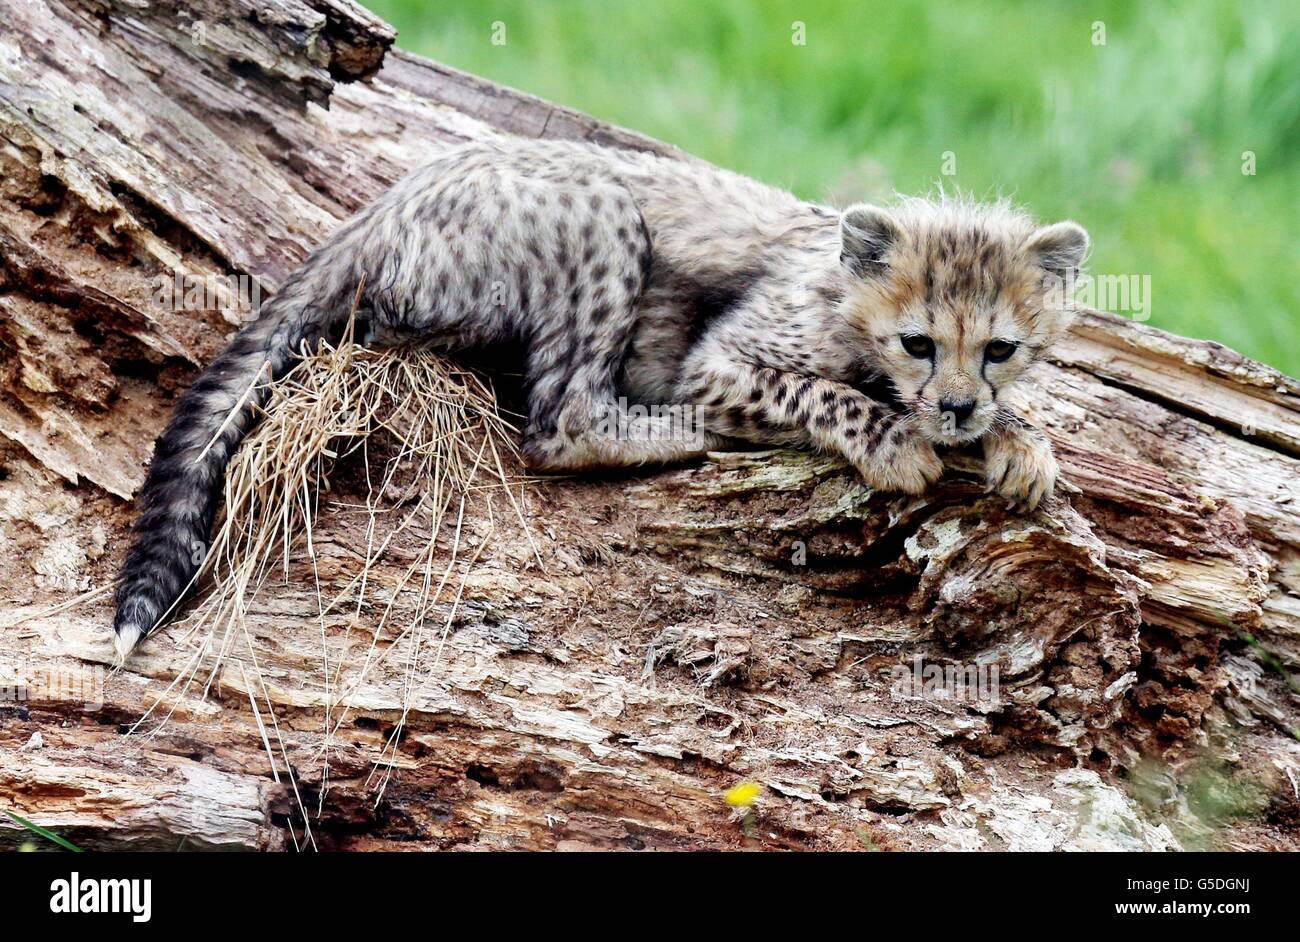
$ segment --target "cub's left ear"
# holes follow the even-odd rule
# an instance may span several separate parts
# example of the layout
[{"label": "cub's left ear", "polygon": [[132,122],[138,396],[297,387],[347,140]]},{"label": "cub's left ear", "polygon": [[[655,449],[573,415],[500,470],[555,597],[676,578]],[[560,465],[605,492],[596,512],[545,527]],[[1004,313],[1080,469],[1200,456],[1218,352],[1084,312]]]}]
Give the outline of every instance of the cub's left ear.
[{"label": "cub's left ear", "polygon": [[853,274],[864,277],[881,274],[887,266],[886,259],[890,250],[902,235],[901,226],[891,214],[881,208],[867,204],[856,204],[845,209],[841,216],[841,261],[845,268]]},{"label": "cub's left ear", "polygon": [[1083,228],[1071,221],[1064,221],[1036,229],[1029,238],[1026,247],[1031,256],[1036,258],[1041,267],[1061,277],[1080,268],[1089,247],[1089,236]]}]

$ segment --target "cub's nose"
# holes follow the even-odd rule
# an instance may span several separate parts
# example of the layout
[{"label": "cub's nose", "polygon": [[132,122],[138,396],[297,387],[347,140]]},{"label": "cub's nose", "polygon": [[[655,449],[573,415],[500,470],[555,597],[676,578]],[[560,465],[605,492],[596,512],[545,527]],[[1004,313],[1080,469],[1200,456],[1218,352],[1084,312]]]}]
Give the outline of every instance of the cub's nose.
[{"label": "cub's nose", "polygon": [[962,425],[974,410],[976,404],[974,400],[959,401],[950,399],[944,399],[939,403],[941,413],[952,413],[958,426]]}]

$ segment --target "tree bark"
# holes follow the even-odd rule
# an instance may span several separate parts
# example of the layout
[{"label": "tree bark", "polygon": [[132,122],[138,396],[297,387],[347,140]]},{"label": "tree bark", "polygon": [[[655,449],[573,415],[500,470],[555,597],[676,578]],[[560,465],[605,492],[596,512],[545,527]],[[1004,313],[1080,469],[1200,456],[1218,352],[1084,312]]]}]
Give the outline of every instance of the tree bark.
[{"label": "tree bark", "polygon": [[[503,135],[584,139],[687,156],[641,136],[392,49],[393,30],[349,0],[159,2],[36,0],[8,5],[0,64],[0,587],[0,805],[89,847],[196,848],[1057,848],[1300,847],[1300,702],[1293,677],[1300,663],[1300,383],[1223,348],[1092,312],[1021,391],[1021,405],[1054,439],[1066,492],[1034,515],[1009,513],[979,489],[977,459],[953,456],[945,483],[921,500],[873,494],[835,459],[783,451],[718,454],[691,468],[530,485],[525,502],[541,565],[520,528],[504,525],[467,573],[468,590],[447,647],[413,697],[397,668],[373,674],[328,743],[322,731],[333,704],[320,655],[357,628],[344,619],[319,624],[312,582],[297,570],[262,594],[247,617],[259,674],[232,658],[205,698],[168,689],[193,653],[180,630],[164,631],[121,671],[113,672],[107,594],[49,613],[50,606],[108,586],[123,553],[133,496],[172,402],[241,320],[234,301],[195,312],[158,303],[159,286],[178,275],[249,275],[267,293],[338,223],[423,159],[459,141]],[[356,544],[344,486],[318,540],[325,564]],[[722,793],[742,780],[764,787],[753,806],[733,811]],[[154,736],[128,730],[159,699],[171,718]],[[973,699],[952,674],[998,682]],[[27,839],[0,818],[0,847]],[[947,698],[926,684],[945,667]],[[395,751],[384,745],[408,706]]]}]

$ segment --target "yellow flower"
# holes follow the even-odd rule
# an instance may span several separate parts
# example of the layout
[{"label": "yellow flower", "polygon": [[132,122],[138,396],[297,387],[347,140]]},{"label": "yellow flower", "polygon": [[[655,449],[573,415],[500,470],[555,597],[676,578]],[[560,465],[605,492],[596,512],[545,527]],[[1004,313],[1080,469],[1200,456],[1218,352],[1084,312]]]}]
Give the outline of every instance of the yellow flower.
[{"label": "yellow flower", "polygon": [[725,791],[723,797],[727,804],[736,808],[747,808],[751,806],[762,790],[762,786],[754,782],[742,782]]}]

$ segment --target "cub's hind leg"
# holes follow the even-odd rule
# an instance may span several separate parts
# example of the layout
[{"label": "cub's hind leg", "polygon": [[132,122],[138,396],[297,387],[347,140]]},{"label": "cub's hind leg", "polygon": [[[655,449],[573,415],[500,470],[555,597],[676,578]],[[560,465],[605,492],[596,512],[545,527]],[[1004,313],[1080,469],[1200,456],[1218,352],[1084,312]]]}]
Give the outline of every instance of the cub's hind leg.
[{"label": "cub's hind leg", "polygon": [[574,198],[574,210],[582,210],[573,226],[574,238],[559,247],[555,279],[533,319],[527,342],[528,420],[524,430],[524,454],[531,467],[545,471],[572,471],[680,461],[703,453],[721,441],[694,422],[694,411],[665,403],[651,406],[630,405],[618,396],[618,380],[636,324],[637,306],[650,270],[651,248],[641,217],[628,192],[620,186],[608,182]]}]

